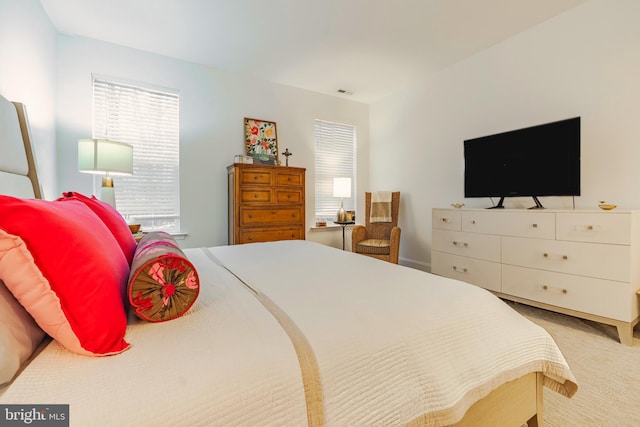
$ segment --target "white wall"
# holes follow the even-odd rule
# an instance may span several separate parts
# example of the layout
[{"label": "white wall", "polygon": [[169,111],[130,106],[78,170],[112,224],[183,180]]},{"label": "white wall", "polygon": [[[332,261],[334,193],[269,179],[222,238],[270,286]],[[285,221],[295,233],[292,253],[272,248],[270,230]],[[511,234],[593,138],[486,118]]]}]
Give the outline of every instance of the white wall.
[{"label": "white wall", "polygon": [[[640,2],[633,0],[592,0],[451,67],[428,79],[371,106],[371,144],[370,183],[372,187],[383,186],[402,190],[400,226],[402,227],[401,262],[429,270],[431,242],[431,208],[447,207],[453,202],[464,202],[468,206],[485,207],[490,205],[490,199],[463,199],[463,140],[470,138],[577,116],[582,116],[581,167],[581,196],[574,200],[577,208],[595,208],[600,199],[617,204],[621,208],[640,209],[640,82],[640,24]],[[572,208],[572,200],[568,197],[547,198],[540,198],[545,207]],[[531,199],[508,199],[508,207],[527,207],[532,205]]]},{"label": "white wall", "polygon": [[[636,167],[640,129],[638,102],[640,98],[640,30],[634,19],[640,15],[640,2],[633,0],[592,0],[370,106],[366,105],[249,79],[202,66],[90,40],[56,35],[38,0],[0,0],[0,95],[27,104],[46,198],[53,199],[63,190],[92,191],[92,177],[76,172],[76,140],[91,134],[91,72],[178,88],[181,95],[181,172],[183,228],[189,233],[185,246],[226,244],[226,167],[243,149],[241,119],[246,116],[277,121],[280,147],[292,150],[291,165],[307,167],[307,225],[313,225],[313,118],[352,123],[358,127],[358,193],[373,189],[401,190],[402,262],[429,269],[431,208],[463,200],[468,206],[486,206],[488,199],[463,199],[463,173],[462,140],[469,138],[579,115],[582,119],[582,196],[575,199],[578,207],[594,207],[598,200],[606,200],[625,208],[640,209],[640,168]],[[341,246],[340,230],[306,233],[310,239]],[[571,207],[571,198],[542,198],[548,207]],[[529,206],[531,201],[518,199],[509,202],[518,206]]]},{"label": "white wall", "polygon": [[55,106],[56,33],[38,0],[0,0],[0,95],[12,101],[22,102],[26,106],[44,194],[47,199],[55,198],[58,193],[56,186],[55,135]]},{"label": "white wall", "polygon": [[[306,193],[307,229],[314,224],[314,118],[335,121],[356,125],[358,135],[358,169],[361,186],[367,186],[368,175],[369,105],[247,78],[199,65],[89,39],[62,35],[58,37],[57,106],[58,185],[61,191],[73,190],[91,194],[93,186],[93,176],[77,172],[77,139],[92,136],[92,103],[91,74],[95,73],[177,89],[180,94],[180,144],[181,224],[188,237],[181,245],[190,247],[227,244],[227,194],[226,167],[233,162],[234,154],[244,154],[243,118],[248,116],[277,122],[279,152],[287,148],[293,153],[289,160],[290,166],[306,167]],[[307,232],[307,238],[336,246],[341,245],[340,229],[332,232]]]}]

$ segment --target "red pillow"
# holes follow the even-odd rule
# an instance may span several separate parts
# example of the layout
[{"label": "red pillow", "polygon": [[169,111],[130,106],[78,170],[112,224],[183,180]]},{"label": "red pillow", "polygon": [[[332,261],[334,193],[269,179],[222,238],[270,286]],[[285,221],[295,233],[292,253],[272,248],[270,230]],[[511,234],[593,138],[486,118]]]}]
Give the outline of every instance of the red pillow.
[{"label": "red pillow", "polygon": [[94,196],[88,197],[80,193],[72,192],[65,192],[62,198],[74,198],[81,201],[91,209],[105,224],[111,232],[121,248],[129,265],[131,264],[136,246],[135,240],[126,222],[120,213],[113,207],[107,203],[100,201]]},{"label": "red pillow", "polygon": [[118,244],[110,231],[95,213],[81,201],[71,198],[53,202],[41,200],[27,200],[6,196],[0,196],[0,279],[32,316],[43,330],[71,351],[87,355],[106,355],[120,353],[130,346],[124,339],[127,321],[124,299],[129,271],[129,266]]}]

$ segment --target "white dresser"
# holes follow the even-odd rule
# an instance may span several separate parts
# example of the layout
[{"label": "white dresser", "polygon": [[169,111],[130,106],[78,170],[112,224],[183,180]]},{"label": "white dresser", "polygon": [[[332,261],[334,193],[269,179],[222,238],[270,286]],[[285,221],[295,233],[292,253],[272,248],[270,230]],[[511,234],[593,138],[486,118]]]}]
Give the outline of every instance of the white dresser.
[{"label": "white dresser", "polygon": [[432,209],[432,238],[431,271],[436,274],[457,279],[486,288],[503,298],[599,322],[616,326],[622,343],[632,345],[633,328],[639,321],[639,298],[636,293],[640,288],[640,211],[536,210]]}]

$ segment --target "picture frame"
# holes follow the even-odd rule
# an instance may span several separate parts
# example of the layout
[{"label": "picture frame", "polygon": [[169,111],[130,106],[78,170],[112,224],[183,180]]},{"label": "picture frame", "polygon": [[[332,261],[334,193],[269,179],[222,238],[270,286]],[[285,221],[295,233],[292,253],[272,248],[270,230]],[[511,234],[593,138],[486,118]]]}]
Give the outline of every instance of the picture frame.
[{"label": "picture frame", "polygon": [[276,122],[259,119],[244,117],[244,128],[245,146],[246,154],[254,159],[254,164],[278,165],[278,147]]}]

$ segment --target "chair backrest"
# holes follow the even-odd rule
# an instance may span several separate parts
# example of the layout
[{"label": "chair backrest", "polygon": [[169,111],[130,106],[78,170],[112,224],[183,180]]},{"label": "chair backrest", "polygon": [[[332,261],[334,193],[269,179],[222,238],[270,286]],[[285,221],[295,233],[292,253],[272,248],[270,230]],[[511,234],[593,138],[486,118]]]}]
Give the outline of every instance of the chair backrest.
[{"label": "chair backrest", "polygon": [[388,239],[393,227],[397,226],[398,221],[400,198],[400,192],[392,192],[392,202],[391,211],[392,221],[383,223],[370,223],[371,199],[371,192],[365,192],[365,226],[367,230],[367,237],[377,239]]}]

